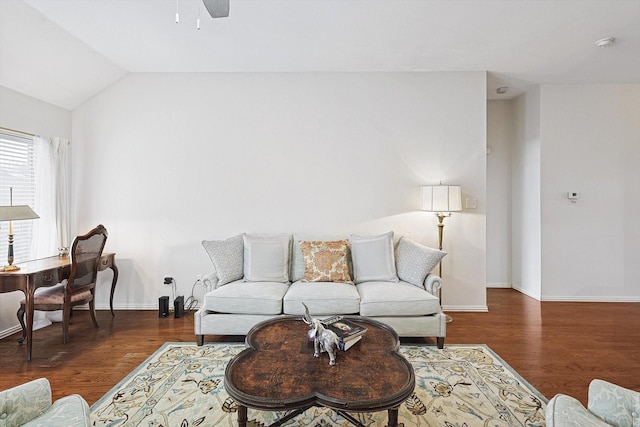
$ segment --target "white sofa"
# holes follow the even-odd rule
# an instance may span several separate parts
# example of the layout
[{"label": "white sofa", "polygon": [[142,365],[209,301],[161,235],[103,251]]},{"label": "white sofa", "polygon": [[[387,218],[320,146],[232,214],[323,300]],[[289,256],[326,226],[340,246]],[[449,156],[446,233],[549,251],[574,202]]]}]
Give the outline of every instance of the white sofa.
[{"label": "white sofa", "polygon": [[446,320],[439,301],[439,294],[442,284],[441,278],[430,272],[446,253],[423,246],[404,237],[395,242],[393,232],[372,236],[324,236],[244,234],[219,241],[202,241],[213,263],[214,271],[203,278],[209,291],[205,294],[202,306],[195,314],[195,331],[198,345],[203,345],[205,335],[246,335],[251,328],[259,322],[279,316],[304,314],[303,302],[309,307],[311,315],[321,317],[336,315],[361,315],[386,323],[402,337],[435,337],[438,348],[443,348],[446,331]]}]

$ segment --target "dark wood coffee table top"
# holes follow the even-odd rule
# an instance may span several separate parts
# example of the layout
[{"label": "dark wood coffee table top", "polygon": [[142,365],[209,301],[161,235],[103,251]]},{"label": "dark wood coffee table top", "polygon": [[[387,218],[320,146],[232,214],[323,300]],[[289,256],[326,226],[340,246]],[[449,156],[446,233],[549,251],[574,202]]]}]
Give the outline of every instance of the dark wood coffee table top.
[{"label": "dark wood coffee table top", "polygon": [[329,356],[324,352],[319,359],[313,356],[314,350],[313,343],[307,339],[308,327],[298,315],[265,321],[253,328],[246,337],[247,347],[228,364],[225,374],[225,386],[228,393],[241,405],[264,410],[283,410],[298,409],[313,406],[326,406],[340,411],[359,412],[377,411],[395,408],[397,413],[397,407],[412,394],[415,386],[415,379],[412,365],[399,353],[399,339],[395,331],[388,326],[370,319],[353,316],[345,317],[368,328],[362,339],[347,351],[338,350],[334,367],[329,365]]}]

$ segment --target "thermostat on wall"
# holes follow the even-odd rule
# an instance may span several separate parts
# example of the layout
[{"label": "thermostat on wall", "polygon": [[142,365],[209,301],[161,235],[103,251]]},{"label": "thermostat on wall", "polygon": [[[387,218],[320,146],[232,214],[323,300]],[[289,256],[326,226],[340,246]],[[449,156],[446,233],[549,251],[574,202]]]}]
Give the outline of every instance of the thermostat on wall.
[{"label": "thermostat on wall", "polygon": [[580,198],[580,193],[578,192],[568,192],[567,194],[567,198],[570,200],[576,200]]}]

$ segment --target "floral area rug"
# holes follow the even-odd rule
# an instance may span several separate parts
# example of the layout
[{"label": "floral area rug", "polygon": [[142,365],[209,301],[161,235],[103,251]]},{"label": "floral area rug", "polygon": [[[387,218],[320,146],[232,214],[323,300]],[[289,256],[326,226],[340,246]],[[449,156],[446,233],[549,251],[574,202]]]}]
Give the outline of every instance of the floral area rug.
[{"label": "floral area rug", "polygon": [[[399,426],[486,427],[532,427],[545,426],[544,412],[547,400],[485,345],[448,345],[442,350],[426,345],[401,345],[401,353],[413,364],[416,380],[415,392],[399,409]],[[194,344],[166,343],[134,371],[91,407],[92,426],[139,426],[150,427],[237,426],[237,404],[226,392],[223,384],[225,367],[230,359],[244,348],[244,344],[228,343],[213,343],[199,347]],[[330,409],[313,407],[283,425],[300,427],[351,426],[349,422]],[[287,412],[266,412],[249,408],[247,426],[252,427],[264,427],[283,417]],[[353,414],[364,426],[385,426],[387,422],[387,411]]]}]

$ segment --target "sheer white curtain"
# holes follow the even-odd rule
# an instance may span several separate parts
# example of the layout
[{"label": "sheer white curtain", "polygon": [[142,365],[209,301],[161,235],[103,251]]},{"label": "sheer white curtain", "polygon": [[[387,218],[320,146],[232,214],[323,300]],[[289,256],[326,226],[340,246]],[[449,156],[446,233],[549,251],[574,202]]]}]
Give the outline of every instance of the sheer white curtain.
[{"label": "sheer white curtain", "polygon": [[[41,218],[33,222],[33,228],[31,250],[31,259],[37,259],[58,254],[59,248],[69,248],[70,210],[70,141],[60,138],[47,138],[36,136],[34,140],[34,147],[35,195],[34,210]],[[59,312],[36,312],[34,316],[34,330],[50,325],[52,321],[61,321],[61,316]]]},{"label": "sheer white curtain", "polygon": [[33,239],[31,247],[31,258],[36,259],[57,254],[60,247],[70,248],[70,240],[70,141],[60,138],[34,137],[36,199],[34,205],[34,209],[41,218],[33,223]]}]

